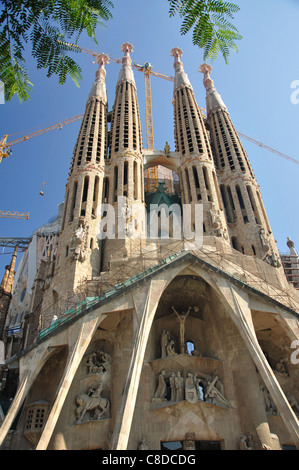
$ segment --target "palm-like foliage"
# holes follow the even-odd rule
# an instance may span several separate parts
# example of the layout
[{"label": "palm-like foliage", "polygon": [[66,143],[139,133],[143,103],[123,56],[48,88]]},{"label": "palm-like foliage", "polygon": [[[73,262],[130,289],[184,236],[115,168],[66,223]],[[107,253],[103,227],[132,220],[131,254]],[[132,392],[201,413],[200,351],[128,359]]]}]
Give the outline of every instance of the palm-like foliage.
[{"label": "palm-like foliage", "polygon": [[43,68],[47,70],[47,76],[58,75],[60,84],[65,83],[68,73],[77,85],[81,75],[81,70],[78,64],[65,53],[71,49],[57,40],[66,40],[76,42],[84,30],[96,43],[95,34],[95,29],[98,24],[103,24],[112,17],[111,11],[113,4],[111,0],[46,0],[10,1],[6,0],[2,2],[0,13],[0,80],[4,83],[5,91],[5,100],[9,101],[16,94],[21,102],[29,99],[32,84],[29,79],[28,73],[25,66],[26,45],[31,44],[31,55],[36,59],[38,68]]},{"label": "palm-like foliage", "polygon": [[231,22],[234,17],[233,14],[239,11],[239,7],[233,3],[220,0],[168,0],[169,4],[169,13],[171,17],[177,14],[182,18],[181,31],[182,36],[186,34],[193,28],[192,40],[193,44],[203,49],[204,53],[204,60],[210,59],[215,60],[220,51],[228,64],[229,54],[231,49],[237,51],[236,41],[242,39],[237,29]]}]

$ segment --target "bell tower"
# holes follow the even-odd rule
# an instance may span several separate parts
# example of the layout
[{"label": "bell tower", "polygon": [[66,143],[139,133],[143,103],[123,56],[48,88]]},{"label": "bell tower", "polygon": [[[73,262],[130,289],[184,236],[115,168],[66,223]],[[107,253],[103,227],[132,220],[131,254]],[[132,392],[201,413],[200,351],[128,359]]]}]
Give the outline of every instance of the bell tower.
[{"label": "bell tower", "polygon": [[142,146],[142,132],[136,86],[133,71],[131,65],[132,61],[130,54],[133,50],[133,46],[128,43],[123,43],[121,49],[124,53],[122,64],[116,87],[115,98],[112,112],[109,151],[109,159],[106,166],[107,176],[104,194],[105,200],[109,205],[109,210],[114,210],[113,219],[115,226],[115,231],[112,237],[107,236],[104,240],[104,256],[103,271],[107,270],[112,257],[127,257],[133,241],[128,239],[141,228],[131,212],[132,208],[138,204],[142,207],[144,203],[144,176]]},{"label": "bell tower", "polygon": [[275,266],[279,263],[276,245],[263,203],[261,193],[245,150],[235,129],[227,109],[210,76],[212,69],[208,64],[202,64],[199,71],[204,74],[203,82],[206,89],[206,95],[207,117],[210,129],[211,139],[214,148],[216,165],[220,190],[221,193],[232,245],[236,249],[244,254],[257,256]]},{"label": "bell tower", "polygon": [[193,226],[197,221],[195,219],[195,207],[199,204],[203,204],[203,236],[218,236],[228,240],[228,232],[217,182],[216,171],[214,165],[213,157],[208,135],[202,115],[195,98],[194,92],[187,75],[184,71],[181,60],[182,52],[178,47],[172,49],[171,54],[174,58],[175,77],[174,82],[174,111],[176,151],[180,153],[181,159],[181,164],[179,171],[183,203],[191,206],[192,218]]},{"label": "bell tower", "polygon": [[81,280],[86,279],[99,275],[100,269],[100,248],[97,236],[101,215],[102,194],[105,171],[105,159],[107,151],[107,98],[105,80],[106,73],[105,68],[108,58],[105,54],[101,54],[98,59],[99,65],[96,76],[87,100],[84,116],[74,150],[68,179],[66,187],[63,217],[57,252],[55,275],[53,281],[53,287],[58,293],[66,287],[74,291]]}]

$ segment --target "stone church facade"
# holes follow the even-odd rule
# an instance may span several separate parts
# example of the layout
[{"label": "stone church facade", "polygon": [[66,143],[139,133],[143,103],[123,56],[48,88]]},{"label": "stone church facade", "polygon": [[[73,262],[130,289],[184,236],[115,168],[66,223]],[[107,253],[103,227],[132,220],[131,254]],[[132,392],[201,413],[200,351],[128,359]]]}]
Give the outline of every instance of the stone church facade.
[{"label": "stone church facade", "polygon": [[[10,371],[19,371],[13,399],[0,428],[1,445],[5,449],[68,450],[159,450],[163,449],[190,450],[210,449],[234,450],[299,448],[299,359],[299,293],[286,278],[255,176],[227,109],[210,76],[211,67],[204,63],[200,68],[206,92],[206,117],[202,114],[181,60],[182,52],[178,47],[172,50],[175,72],[173,96],[176,151],[143,150],[138,100],[131,59],[132,45],[126,43],[121,46],[124,53],[112,111],[108,111],[105,77],[106,55],[99,56],[99,67],[87,101],[67,180],[63,212],[55,255],[41,262],[33,284],[29,311],[18,334],[18,348],[12,348],[12,337],[3,368],[8,378]],[[179,188],[173,183],[170,188],[158,181],[154,191],[145,192],[144,171],[155,165],[163,166],[178,176]],[[162,219],[163,210],[167,212],[168,230]]]}]

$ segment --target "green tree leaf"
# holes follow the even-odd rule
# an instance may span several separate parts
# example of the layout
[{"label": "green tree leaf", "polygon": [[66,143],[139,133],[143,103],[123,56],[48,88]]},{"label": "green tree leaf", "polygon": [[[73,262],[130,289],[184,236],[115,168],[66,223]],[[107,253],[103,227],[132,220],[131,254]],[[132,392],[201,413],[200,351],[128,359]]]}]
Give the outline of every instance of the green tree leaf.
[{"label": "green tree leaf", "polygon": [[38,0],[12,1],[6,0],[1,3],[0,12],[0,79],[5,85],[5,100],[10,101],[16,94],[21,102],[29,100],[32,87],[26,68],[25,53],[30,48],[31,55],[36,59],[37,68],[46,70],[47,78],[57,74],[60,85],[64,83],[69,75],[78,87],[82,77],[79,65],[65,53],[71,49],[62,43],[57,42],[65,40],[76,43],[83,31],[97,43],[95,36],[95,30],[98,25],[104,25],[112,16],[111,12],[113,5],[112,0]]},{"label": "green tree leaf", "polygon": [[204,60],[215,60],[221,52],[226,63],[228,63],[230,51],[232,50],[237,51],[236,41],[243,39],[231,21],[239,10],[239,6],[233,3],[220,0],[168,0],[169,4],[169,13],[170,17],[178,14],[182,20],[180,31],[182,35],[185,35],[193,29],[192,36],[192,42],[203,50],[203,56]]}]

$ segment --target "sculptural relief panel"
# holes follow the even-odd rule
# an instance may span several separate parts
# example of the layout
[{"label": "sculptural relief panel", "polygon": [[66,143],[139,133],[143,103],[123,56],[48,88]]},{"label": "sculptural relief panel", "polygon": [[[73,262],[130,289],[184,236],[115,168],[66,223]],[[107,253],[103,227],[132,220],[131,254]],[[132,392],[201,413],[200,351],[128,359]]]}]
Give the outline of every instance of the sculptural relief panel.
[{"label": "sculptural relief panel", "polygon": [[110,418],[111,414],[111,406],[110,399],[112,380],[112,356],[107,350],[112,351],[112,345],[109,341],[99,340],[92,343],[87,353],[84,357],[81,364],[80,391],[75,398],[75,424],[79,424],[90,421],[99,421],[105,419]]}]

